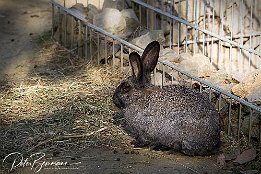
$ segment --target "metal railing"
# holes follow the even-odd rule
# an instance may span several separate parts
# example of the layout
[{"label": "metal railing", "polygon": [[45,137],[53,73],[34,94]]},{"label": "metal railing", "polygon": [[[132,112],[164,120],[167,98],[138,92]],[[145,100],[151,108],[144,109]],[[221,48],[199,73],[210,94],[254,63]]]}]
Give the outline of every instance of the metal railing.
[{"label": "metal railing", "polygon": [[[149,9],[162,15],[168,17],[173,20],[178,21],[178,22],[183,24],[187,26],[187,27],[191,27],[195,29],[196,30],[200,31],[212,37],[217,38],[217,39],[228,43],[234,46],[236,46],[240,48],[256,55],[261,56],[261,52],[259,52],[249,47],[247,47],[239,43],[227,38],[227,37],[222,36],[205,29],[200,28],[198,25],[189,23],[189,22],[179,17],[172,15],[154,7],[143,2],[139,0],[131,0],[134,2],[144,7],[146,7],[146,9]],[[260,34],[261,36],[261,31]]]},{"label": "metal railing", "polygon": [[[248,6],[247,2],[241,0],[231,1],[230,14],[223,14],[227,8],[224,0],[217,1],[211,0],[207,1],[203,0],[194,0],[190,1],[186,0],[161,1],[139,0],[131,0],[134,4],[138,5],[138,18],[146,18],[147,20],[143,25],[150,29],[155,29],[155,20],[158,20],[158,23],[166,21],[171,28],[169,33],[172,37],[169,41],[169,47],[178,47],[178,52],[183,44],[184,46],[183,52],[190,52],[194,54],[199,52],[209,57],[212,63],[213,64],[220,69],[223,69],[230,73],[233,71],[239,71],[244,73],[261,67],[261,20],[256,16],[257,12],[255,7],[256,1],[252,0]],[[240,33],[234,33],[234,29],[233,25],[238,22]],[[185,7],[185,11],[182,17],[181,15],[181,2]],[[172,30],[177,26],[178,28],[178,35],[176,39],[173,33],[177,30]],[[250,22],[248,32],[244,31],[247,27],[245,26],[247,22]],[[225,27],[225,18],[232,20],[226,22],[228,23],[229,27]],[[237,16],[240,21],[233,21]],[[185,32],[185,36],[181,38],[182,32]],[[249,21],[245,21],[247,17],[250,17]],[[188,18],[192,18],[190,23],[188,22]],[[166,9],[168,3],[170,10]],[[146,12],[142,13],[143,8]],[[192,48],[188,49],[190,44]],[[152,2],[152,5],[147,4]],[[213,31],[217,29],[220,31]],[[246,37],[249,40],[245,40]],[[174,40],[177,40],[175,44]],[[256,45],[254,47],[254,41]],[[191,16],[188,15],[190,12]]]},{"label": "metal railing", "polygon": [[[112,67],[116,69],[116,60],[120,60],[120,65],[118,65],[121,70],[129,66],[124,66],[124,54],[128,54],[133,50],[140,52],[144,51],[142,49],[90,23],[80,14],[76,13],[53,0],[52,1],[52,33],[54,38],[56,33],[58,33],[56,37],[60,43],[70,48],[70,50],[75,51],[79,56],[87,58],[99,63],[104,59],[106,64],[110,56],[112,60]],[[201,92],[207,92],[211,101],[214,95],[217,99],[217,110],[221,112],[222,102],[224,99],[227,106],[225,115],[227,120],[226,126],[224,128],[227,134],[237,138],[239,141],[244,135],[242,132],[242,121],[244,114],[248,114],[249,118],[248,131],[248,142],[251,143],[252,131],[252,123],[253,115],[257,114],[260,119],[261,115],[261,108],[254,105],[210,83],[183,70],[166,60],[160,58],[159,61],[162,72],[162,81],[161,85],[164,85],[166,80],[167,68],[174,72],[177,72],[188,77],[191,81],[191,86],[193,81],[195,81],[200,85],[199,90]],[[166,14],[168,16],[183,23],[192,25],[185,21]],[[261,129],[259,126],[259,134],[257,138],[259,139],[259,146],[261,146]],[[147,6],[147,8],[164,13],[165,13],[143,3],[141,5]],[[100,50],[105,50],[105,56],[101,57]],[[227,41],[227,39],[221,37],[222,41]],[[171,82],[172,84],[175,78],[171,78]],[[116,58],[117,53],[121,54]],[[214,33],[206,32],[210,35]],[[69,29],[71,33],[67,33]],[[221,39],[218,35],[217,39]],[[241,47],[239,48],[245,49],[245,47]],[[112,48],[109,51],[108,48]],[[95,52],[97,56],[94,56]],[[137,0],[132,1],[138,2]],[[228,41],[232,44],[233,42]]]}]

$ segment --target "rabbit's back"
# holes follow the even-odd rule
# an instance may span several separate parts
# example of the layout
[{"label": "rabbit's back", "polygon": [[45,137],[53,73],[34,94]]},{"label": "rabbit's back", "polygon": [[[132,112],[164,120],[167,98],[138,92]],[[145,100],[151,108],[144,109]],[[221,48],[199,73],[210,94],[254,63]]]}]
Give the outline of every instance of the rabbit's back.
[{"label": "rabbit's back", "polygon": [[188,154],[203,154],[212,149],[219,141],[219,116],[213,105],[210,102],[207,97],[191,89],[176,85],[172,85],[161,88],[163,89],[153,87],[146,89],[141,93],[139,99],[124,110],[126,119],[129,125],[138,135],[147,140],[158,144],[162,144],[184,152]]}]

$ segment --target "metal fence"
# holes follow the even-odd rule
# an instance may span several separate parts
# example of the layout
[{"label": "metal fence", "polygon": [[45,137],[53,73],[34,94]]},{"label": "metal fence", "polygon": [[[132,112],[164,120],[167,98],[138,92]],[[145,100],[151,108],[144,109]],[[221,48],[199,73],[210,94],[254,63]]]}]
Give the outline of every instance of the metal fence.
[{"label": "metal fence", "polygon": [[[90,23],[81,15],[65,7],[64,8],[65,1],[61,4],[53,0],[52,1],[52,35],[63,45],[80,56],[87,59],[91,59],[99,64],[110,62],[112,68],[123,70],[123,73],[128,73],[129,68],[128,61],[126,57],[131,51],[135,50],[141,53],[142,49],[124,40],[117,36],[113,35]],[[261,108],[254,105],[242,99],[187,72],[181,69],[175,65],[167,61],[160,58],[158,67],[159,67],[162,73],[162,81],[161,85],[165,85],[167,72],[176,72],[191,80],[190,87],[195,81],[199,86],[198,90],[207,94],[210,100],[215,103],[218,111],[223,112],[223,125],[223,130],[230,136],[235,138],[240,141],[243,137],[250,143],[261,146],[261,120]],[[193,41],[189,42],[186,35],[185,44],[179,40],[175,45],[173,41],[168,45],[171,47],[176,46],[183,47],[185,52],[188,51],[190,43],[196,45],[204,44],[205,48],[205,53],[211,46],[211,42],[214,42],[215,37],[219,43],[226,42],[232,46],[230,47],[238,47],[241,52],[244,50],[254,55],[260,56],[260,52],[256,50],[236,42],[232,39],[228,39],[227,37],[218,35],[191,23],[179,17],[175,16],[142,2],[138,0],[132,0],[132,2],[138,4],[139,9],[144,7],[147,11],[150,10],[171,19],[173,21],[177,21],[179,25],[184,25],[188,28],[191,27],[197,32],[202,32],[210,38],[208,42],[203,40],[202,42],[197,39]],[[259,118],[258,124],[253,125],[253,118]],[[247,121],[247,127],[242,127],[242,121]],[[175,77],[170,77],[171,83],[174,83]],[[102,49],[105,56],[100,56]],[[197,50],[194,47],[193,50]]]},{"label": "metal fence", "polygon": [[197,53],[201,53],[209,57],[212,63],[219,69],[223,69],[230,73],[234,71],[247,72],[261,67],[261,2],[256,0],[236,0],[230,1],[222,0],[218,1],[210,0],[174,0],[170,1],[165,0],[159,1],[146,0],[146,3],[140,0],[131,0],[137,6],[139,13],[139,18],[143,25],[150,29],[164,29],[169,26],[170,37],[169,44],[170,47],[178,47],[177,51],[185,52],[189,52],[193,54]]}]

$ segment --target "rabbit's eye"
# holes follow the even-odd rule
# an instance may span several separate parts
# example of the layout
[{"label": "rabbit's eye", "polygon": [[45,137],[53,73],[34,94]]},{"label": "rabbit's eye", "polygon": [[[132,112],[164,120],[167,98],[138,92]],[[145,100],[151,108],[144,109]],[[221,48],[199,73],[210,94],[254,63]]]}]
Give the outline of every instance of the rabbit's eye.
[{"label": "rabbit's eye", "polygon": [[123,85],[123,89],[122,87],[124,93],[126,93],[130,91],[131,89],[131,85],[128,83],[124,83]]}]

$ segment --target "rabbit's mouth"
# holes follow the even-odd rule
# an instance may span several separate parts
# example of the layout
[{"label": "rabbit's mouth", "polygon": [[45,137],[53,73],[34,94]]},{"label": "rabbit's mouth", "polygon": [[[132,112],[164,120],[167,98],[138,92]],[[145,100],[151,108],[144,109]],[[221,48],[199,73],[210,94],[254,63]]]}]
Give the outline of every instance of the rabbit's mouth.
[{"label": "rabbit's mouth", "polygon": [[127,80],[125,81],[123,81],[116,89],[113,96],[113,102],[118,108],[122,109],[127,107],[127,103],[125,99],[126,99],[126,93],[128,96],[128,94],[133,88],[132,83],[131,83]]},{"label": "rabbit's mouth", "polygon": [[121,99],[120,94],[117,92],[115,92],[112,99],[113,99],[113,102],[118,108],[122,109],[126,107],[126,106],[125,102]]}]

